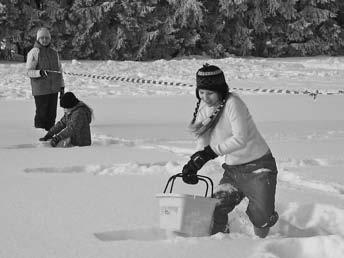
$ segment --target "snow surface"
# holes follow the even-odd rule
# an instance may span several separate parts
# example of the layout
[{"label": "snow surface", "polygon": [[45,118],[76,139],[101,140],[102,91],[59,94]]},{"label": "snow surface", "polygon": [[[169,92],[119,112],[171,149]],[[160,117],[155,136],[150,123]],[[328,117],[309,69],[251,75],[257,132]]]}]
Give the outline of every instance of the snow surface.
[{"label": "snow surface", "polygon": [[[297,258],[344,258],[344,95],[319,95],[316,100],[306,95],[272,94],[239,92],[249,108],[260,130],[268,142],[276,158],[279,170],[276,203],[280,219],[266,239],[254,237],[252,227],[245,213],[247,201],[243,201],[229,216],[232,234],[218,234],[207,237],[182,237],[169,234],[159,228],[159,204],[156,195],[162,192],[169,177],[179,172],[194,149],[193,136],[186,130],[195,107],[194,87],[123,82],[119,80],[99,79],[94,76],[115,76],[178,83],[194,84],[196,70],[206,62],[220,66],[224,71],[230,87],[330,91],[343,90],[344,74],[344,57],[285,58],[278,59],[232,58],[212,60],[195,57],[176,60],[148,62],[84,61],[75,60],[63,62],[65,74],[66,90],[70,90],[94,109],[95,117],[92,127],[93,144],[89,147],[63,149],[50,147],[36,140],[44,134],[42,130],[33,128],[34,103],[31,94],[29,80],[25,75],[25,63],[0,62],[0,158],[2,166],[0,177],[0,258],[81,258],[140,257],[144,258],[179,257],[200,258],[204,257]],[[216,184],[222,175],[222,158],[207,163],[200,173],[210,176]],[[203,194],[203,185],[191,186],[176,181],[174,192],[182,193]],[[58,118],[63,114],[59,108]]]}]

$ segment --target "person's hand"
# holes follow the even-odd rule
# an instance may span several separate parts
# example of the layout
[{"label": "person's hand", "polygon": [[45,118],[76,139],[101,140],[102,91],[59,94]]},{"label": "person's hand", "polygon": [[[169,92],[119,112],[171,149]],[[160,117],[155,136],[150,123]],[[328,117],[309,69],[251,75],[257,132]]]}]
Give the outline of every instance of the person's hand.
[{"label": "person's hand", "polygon": [[41,78],[47,78],[48,76],[47,71],[42,69],[41,68],[40,73]]},{"label": "person's hand", "polygon": [[185,165],[184,166],[182,172],[182,179],[185,183],[190,184],[196,184],[198,183],[197,170],[190,161]]},{"label": "person's hand", "polygon": [[212,159],[216,158],[218,155],[212,150],[210,146],[206,146],[202,151],[199,151],[193,154],[188,162],[183,168],[182,172],[183,176],[183,180],[185,183],[192,184],[196,184],[198,183],[197,172],[202,168],[205,163]]},{"label": "person's hand", "polygon": [[216,158],[218,155],[213,151],[209,145],[204,148],[204,149],[193,154],[190,159],[189,163],[192,163],[193,167],[195,167],[197,171],[201,169],[205,163],[212,159]]},{"label": "person's hand", "polygon": [[47,141],[51,139],[52,139],[53,135],[48,132],[44,137],[40,138],[39,137],[39,141]]},{"label": "person's hand", "polygon": [[50,142],[50,144],[52,147],[56,147],[61,140],[61,137],[58,135],[54,135],[56,136],[53,136]]}]

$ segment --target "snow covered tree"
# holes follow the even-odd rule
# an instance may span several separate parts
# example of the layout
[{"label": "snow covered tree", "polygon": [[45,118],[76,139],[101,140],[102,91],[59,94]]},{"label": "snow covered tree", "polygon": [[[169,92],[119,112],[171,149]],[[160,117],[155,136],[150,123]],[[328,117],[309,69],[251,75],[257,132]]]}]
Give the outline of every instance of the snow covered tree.
[{"label": "snow covered tree", "polygon": [[9,59],[13,58],[13,53],[18,53],[24,55],[29,47],[27,40],[28,37],[30,37],[30,23],[27,22],[30,21],[34,22],[32,15],[33,11],[29,0],[25,1],[13,0],[2,0],[0,4],[0,41],[3,45],[1,49],[2,54],[2,58]]},{"label": "snow covered tree", "polygon": [[152,25],[157,24],[152,20],[156,19],[153,13],[157,4],[156,0],[148,1],[115,0],[111,1],[83,0],[76,0],[71,8],[72,12],[70,16],[72,22],[77,29],[72,43],[73,47],[73,55],[83,58],[91,57],[97,59],[109,58],[110,59],[129,59],[140,60],[146,55],[147,49],[152,41],[157,37],[158,32]]},{"label": "snow covered tree", "polygon": [[343,44],[341,37],[342,29],[337,24],[335,20],[338,10],[334,0],[303,0],[295,3],[295,8],[297,11],[294,18],[290,19],[286,29],[288,48],[286,54],[291,55],[303,56],[321,54],[330,54],[339,46]]},{"label": "snow covered tree", "polygon": [[148,60],[188,55],[201,55],[205,54],[218,58],[233,54],[243,56],[253,55],[266,57],[283,56],[301,56],[344,53],[344,1],[340,0],[135,0],[46,0],[42,1],[30,0],[2,0],[0,6],[0,37],[2,54],[16,52],[24,54],[27,48],[31,47],[35,39],[37,29],[44,25],[51,30],[53,44],[60,52],[63,58],[113,59],[120,60]]},{"label": "snow covered tree", "polygon": [[2,4],[0,4],[0,27],[4,29],[0,29],[0,38],[2,42],[6,42],[6,49],[9,49],[13,52],[23,55],[25,58],[27,53],[32,47],[36,38],[36,32],[39,27],[45,26],[51,30],[52,38],[53,38],[52,43],[59,50],[64,49],[65,28],[63,25],[66,21],[66,11],[60,7],[60,4],[65,1],[39,1],[27,0],[23,1],[13,0],[2,0]]},{"label": "snow covered tree", "polygon": [[337,24],[336,18],[341,6],[338,0],[229,0],[219,0],[217,1],[208,1],[205,5],[208,11],[208,18],[209,22],[208,31],[213,31],[216,35],[212,36],[214,46],[222,45],[225,51],[239,55],[277,56],[294,55],[302,55],[329,54],[333,53],[343,46],[343,28]]}]

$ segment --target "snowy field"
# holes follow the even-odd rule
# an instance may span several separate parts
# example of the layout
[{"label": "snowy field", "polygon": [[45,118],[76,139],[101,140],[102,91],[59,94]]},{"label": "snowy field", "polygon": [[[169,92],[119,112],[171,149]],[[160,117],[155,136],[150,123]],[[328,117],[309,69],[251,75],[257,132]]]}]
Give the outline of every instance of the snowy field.
[{"label": "snowy field", "polygon": [[[1,162],[0,185],[0,258],[160,258],[165,257],[184,258],[340,258],[344,256],[344,94],[320,95],[314,100],[308,95],[280,94],[244,91],[238,92],[247,104],[261,132],[271,147],[279,168],[276,203],[280,219],[266,239],[258,239],[254,234],[245,212],[247,203],[245,199],[230,215],[231,234],[218,234],[207,237],[175,237],[159,229],[159,207],[156,195],[162,192],[169,177],[179,172],[194,150],[193,136],[186,130],[195,107],[194,87],[176,86],[177,82],[195,84],[195,72],[205,62],[217,65],[223,69],[230,87],[271,89],[330,92],[338,93],[344,89],[344,57],[291,58],[285,59],[253,59],[229,58],[218,60],[195,59],[147,62],[79,61],[63,61],[66,90],[74,93],[94,109],[95,117],[91,127],[93,144],[89,147],[63,149],[50,147],[37,141],[45,133],[41,130],[33,128],[34,103],[31,94],[29,79],[25,75],[25,64],[0,62],[0,158]],[[208,163],[199,173],[209,176],[217,183],[222,174],[221,161],[220,157]],[[104,76],[173,82],[172,86],[92,78],[82,75]],[[180,181],[175,184],[174,193],[203,194],[203,185],[189,186]],[[63,115],[59,108],[58,118]]]}]

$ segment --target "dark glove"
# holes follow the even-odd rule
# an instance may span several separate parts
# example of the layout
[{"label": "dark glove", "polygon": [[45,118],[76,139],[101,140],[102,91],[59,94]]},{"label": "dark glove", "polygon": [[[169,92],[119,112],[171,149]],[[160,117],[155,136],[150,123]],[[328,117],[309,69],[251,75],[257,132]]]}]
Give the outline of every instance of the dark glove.
[{"label": "dark glove", "polygon": [[53,136],[50,142],[50,143],[52,147],[56,147],[61,140],[61,136],[57,135],[56,135],[54,136]]},{"label": "dark glove", "polygon": [[183,175],[183,180],[185,183],[192,184],[196,184],[198,183],[197,172],[202,168],[205,163],[212,159],[216,158],[218,155],[213,151],[209,145],[208,145],[201,151],[199,151],[193,154],[190,159],[188,163],[184,166],[182,171]]},{"label": "dark glove", "polygon": [[39,141],[47,141],[53,138],[53,135],[48,132],[44,137],[40,138],[39,137]]},{"label": "dark glove", "polygon": [[197,170],[192,164],[188,162],[186,165],[184,165],[182,172],[182,179],[185,183],[190,184],[196,184],[198,183]]},{"label": "dark glove", "polygon": [[47,78],[48,76],[47,71],[46,71],[42,69],[41,68],[40,73],[41,78]]},{"label": "dark glove", "polygon": [[199,151],[197,152],[192,155],[188,164],[191,163],[193,168],[197,169],[195,170],[197,171],[201,169],[205,163],[214,158],[218,157],[218,155],[213,151],[209,145],[208,145],[201,151]]}]

